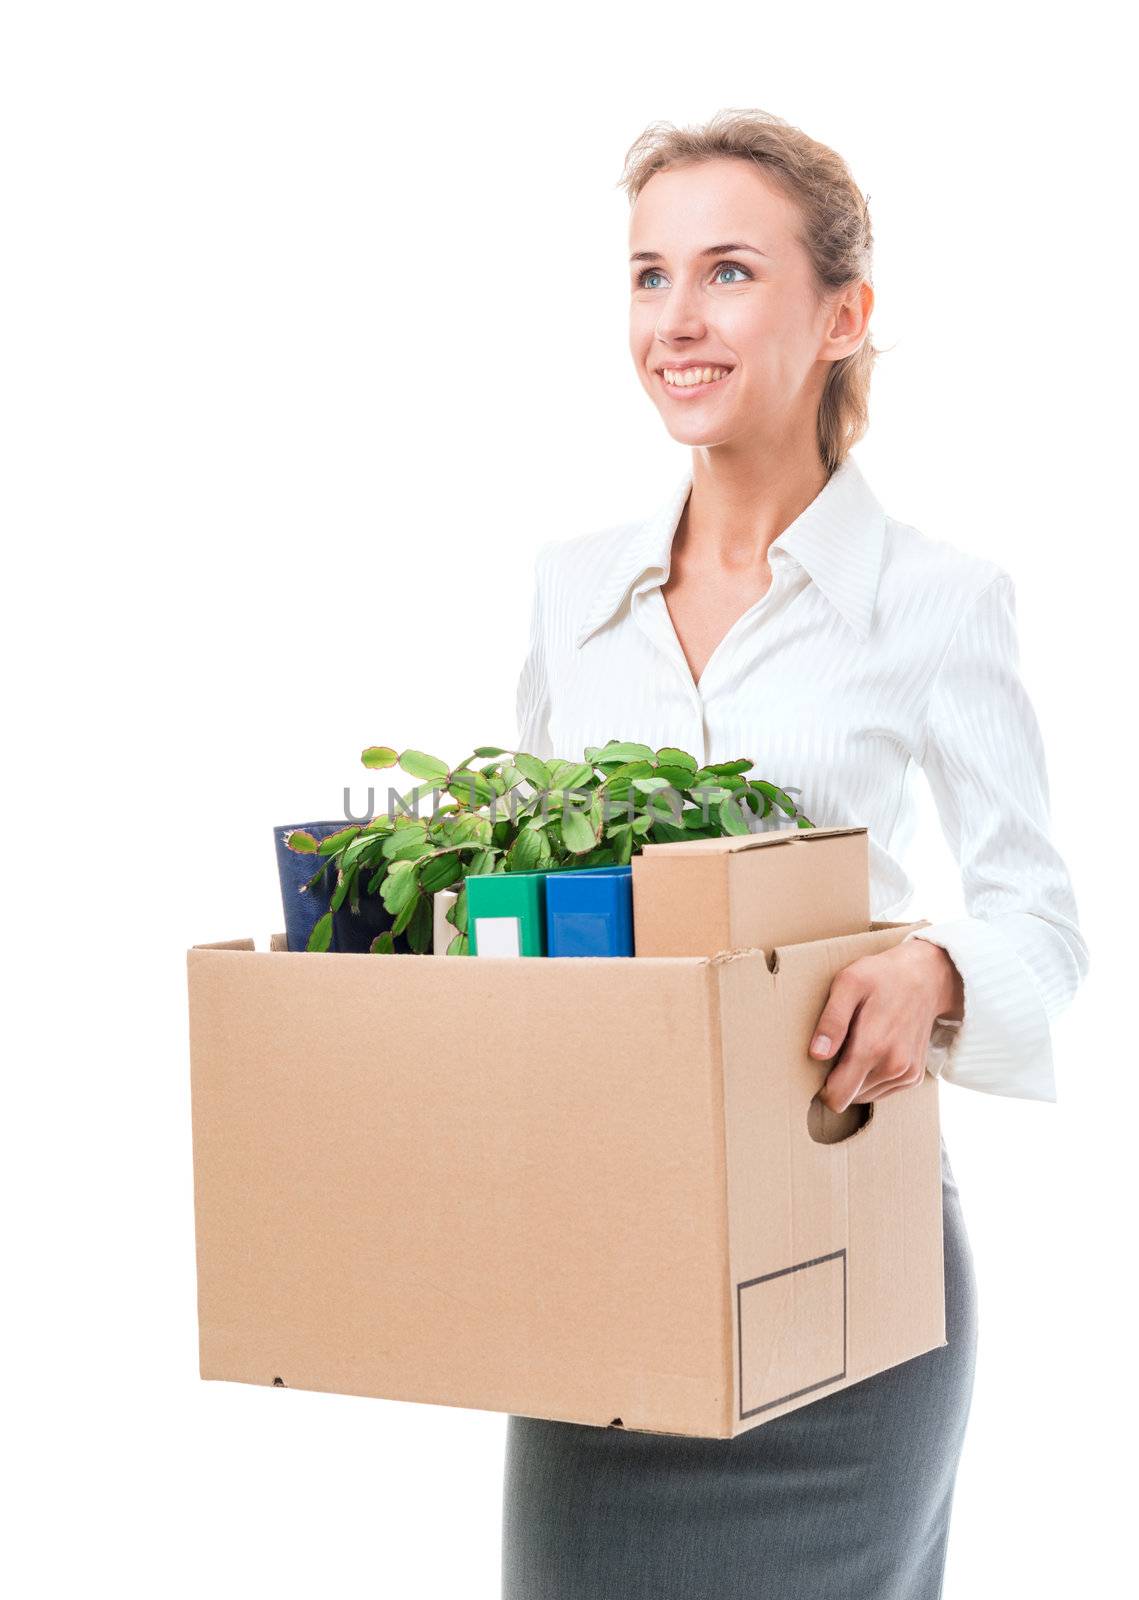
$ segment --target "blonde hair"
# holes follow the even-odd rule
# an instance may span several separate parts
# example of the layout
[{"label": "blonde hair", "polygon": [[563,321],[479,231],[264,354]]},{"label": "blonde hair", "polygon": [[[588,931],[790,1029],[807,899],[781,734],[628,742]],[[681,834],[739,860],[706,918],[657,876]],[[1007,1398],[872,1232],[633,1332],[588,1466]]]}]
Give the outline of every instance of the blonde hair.
[{"label": "blonde hair", "polygon": [[[705,126],[678,128],[670,122],[651,123],[628,150],[619,187],[626,189],[631,207],[650,178],[659,171],[725,156],[753,161],[797,206],[802,219],[800,238],[810,258],[820,293],[871,280],[873,239],[868,205],[843,159],[836,152],[775,115],[759,110],[720,110]],[[858,351],[831,363],[817,415],[817,436],[820,454],[830,475],[867,430],[871,373],[878,354],[868,333]]]}]

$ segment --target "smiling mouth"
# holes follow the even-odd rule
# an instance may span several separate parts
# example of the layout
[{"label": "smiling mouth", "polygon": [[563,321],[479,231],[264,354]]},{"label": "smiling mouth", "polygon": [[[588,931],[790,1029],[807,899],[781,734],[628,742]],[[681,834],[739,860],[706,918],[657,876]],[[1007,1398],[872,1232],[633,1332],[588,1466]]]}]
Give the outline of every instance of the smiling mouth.
[{"label": "smiling mouth", "polygon": [[[706,394],[715,388],[723,385],[731,376],[735,368],[726,369],[713,367],[701,369],[688,369],[688,373],[703,372],[700,381],[694,381],[684,373],[678,373],[676,378],[669,378],[663,369],[658,370],[657,375],[662,385],[670,395],[678,397],[687,397]],[[718,372],[721,376],[709,376]]]}]

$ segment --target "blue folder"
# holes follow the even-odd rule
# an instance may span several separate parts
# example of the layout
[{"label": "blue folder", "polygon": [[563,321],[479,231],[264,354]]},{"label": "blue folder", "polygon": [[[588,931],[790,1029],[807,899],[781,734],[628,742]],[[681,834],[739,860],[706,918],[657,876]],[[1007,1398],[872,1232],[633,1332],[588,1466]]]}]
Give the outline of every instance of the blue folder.
[{"label": "blue folder", "polygon": [[632,901],[632,870],[630,865],[565,870],[551,873],[545,878],[547,956],[590,956],[631,957],[634,953]]}]

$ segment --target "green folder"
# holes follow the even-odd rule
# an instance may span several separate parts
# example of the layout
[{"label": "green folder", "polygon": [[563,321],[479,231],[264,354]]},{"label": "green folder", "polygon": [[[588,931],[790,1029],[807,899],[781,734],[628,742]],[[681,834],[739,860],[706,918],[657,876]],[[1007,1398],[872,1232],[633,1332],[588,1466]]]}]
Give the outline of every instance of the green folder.
[{"label": "green folder", "polygon": [[467,898],[467,921],[470,954],[489,956],[545,956],[546,947],[545,871],[499,873],[469,876],[465,879]]}]

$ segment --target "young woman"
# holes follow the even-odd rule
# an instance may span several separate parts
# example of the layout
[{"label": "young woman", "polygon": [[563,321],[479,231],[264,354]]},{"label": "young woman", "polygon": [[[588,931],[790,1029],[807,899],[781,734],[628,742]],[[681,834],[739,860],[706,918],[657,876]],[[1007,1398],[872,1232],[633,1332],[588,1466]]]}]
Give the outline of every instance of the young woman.
[{"label": "young woman", "polygon": [[[916,769],[925,771],[961,872],[967,915],[920,929],[886,952],[858,960],[837,975],[810,1045],[818,1059],[834,1061],[823,1095],[836,1110],[907,1090],[927,1072],[987,1093],[1055,1099],[1048,1022],[1070,1000],[1089,965],[1069,876],[1050,840],[1046,767],[1037,721],[1018,674],[1013,581],[998,565],[887,518],[849,452],[865,431],[871,367],[871,224],[864,199],[840,157],[777,117],[723,112],[700,130],[654,124],[630,149],[622,182],[632,202],[630,347],[638,377],[673,438],[691,448],[691,466],[647,521],[545,545],[539,550],[530,648],[518,685],[519,748],[568,756],[613,737],[685,748],[705,762],[750,756],[758,775],[795,788],[816,825],[868,825],[874,918],[902,920],[913,891],[903,863],[913,828]],[[960,1200],[942,1142],[947,1345],[723,1441],[508,1417],[503,1524],[503,1600],[933,1600],[940,1595],[954,1484],[972,1394],[976,1333],[975,1281]]]}]

